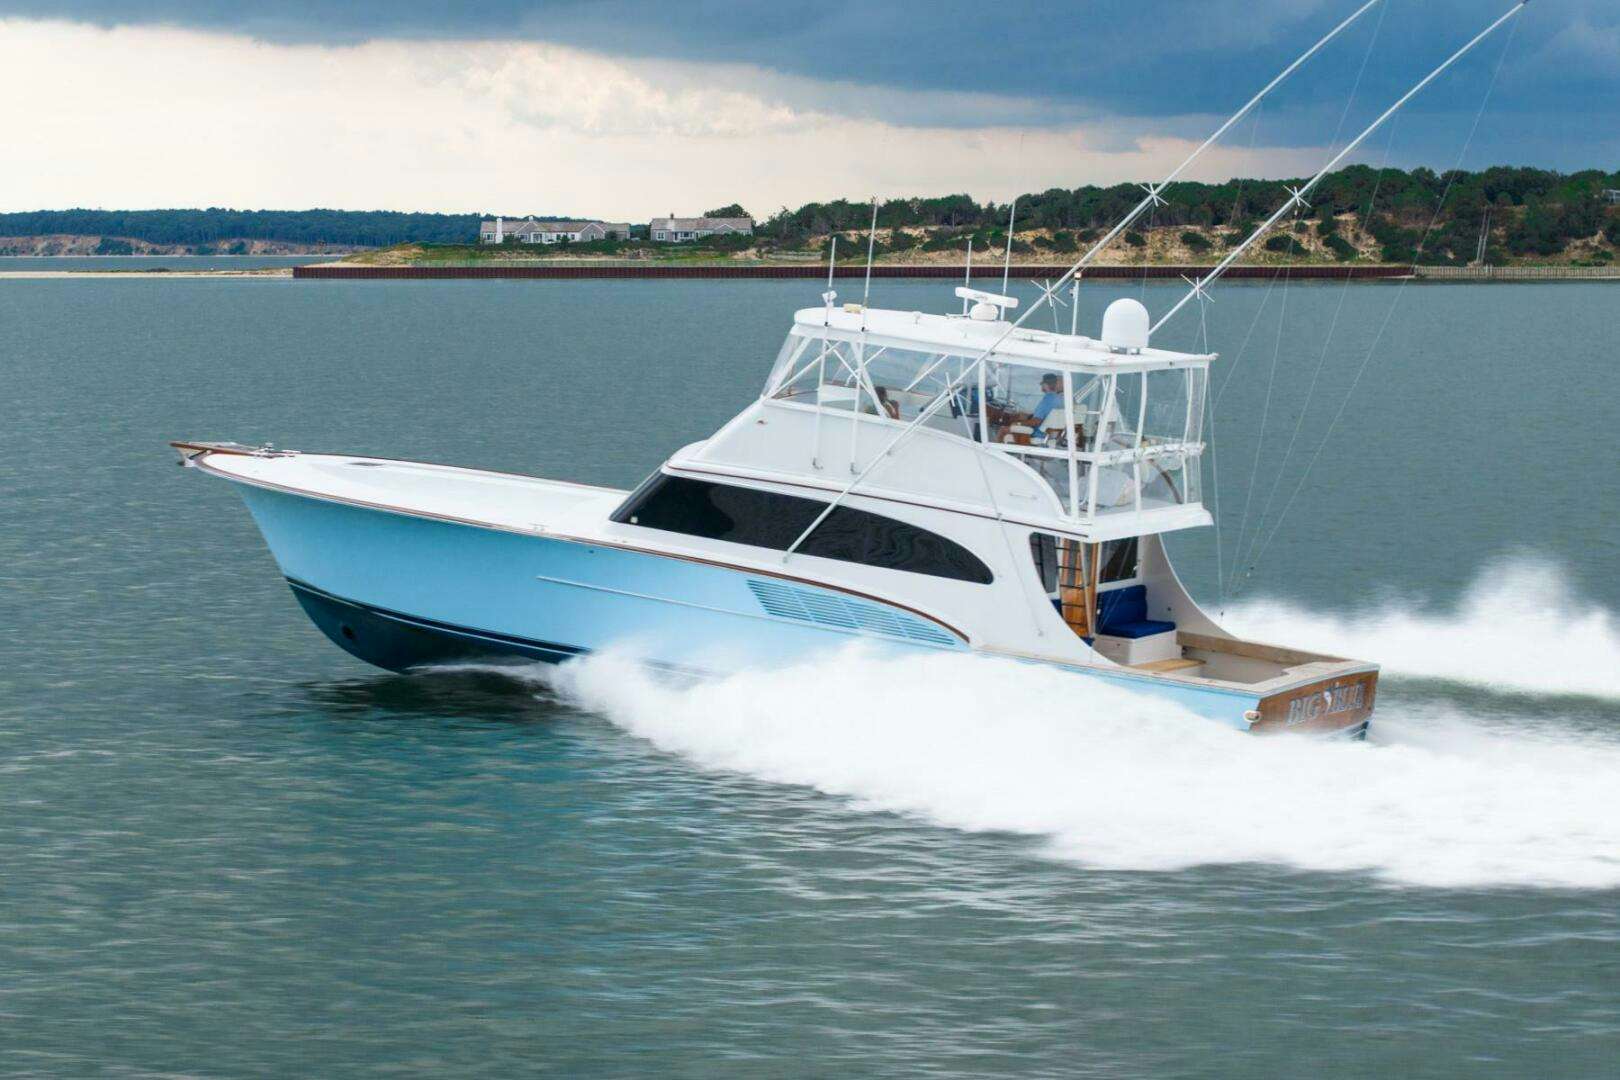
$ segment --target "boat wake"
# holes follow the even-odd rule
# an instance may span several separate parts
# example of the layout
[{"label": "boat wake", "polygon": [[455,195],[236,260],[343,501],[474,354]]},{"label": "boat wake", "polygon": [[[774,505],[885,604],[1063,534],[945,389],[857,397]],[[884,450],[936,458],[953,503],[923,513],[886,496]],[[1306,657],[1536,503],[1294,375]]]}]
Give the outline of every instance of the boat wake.
[{"label": "boat wake", "polygon": [[1247,736],[1084,676],[990,658],[948,655],[895,658],[853,648],[806,663],[673,687],[624,656],[599,655],[565,665],[551,680],[566,700],[605,716],[626,731],[705,767],[818,789],[863,809],[897,812],[943,827],[1033,836],[1051,856],[1106,870],[1165,871],[1201,865],[1261,863],[1314,871],[1367,872],[1393,884],[1442,887],[1517,886],[1595,888],[1620,886],[1620,823],[1612,797],[1620,787],[1620,738],[1566,731],[1496,731],[1456,714],[1374,719],[1377,742],[1347,743]]},{"label": "boat wake", "polygon": [[1381,663],[1385,673],[1475,684],[1507,691],[1620,698],[1620,621],[1612,612],[1577,599],[1566,577],[1557,570],[1515,559],[1486,571],[1452,611],[1436,613],[1413,612],[1389,605],[1360,614],[1318,614],[1286,601],[1254,600],[1229,609],[1224,624],[1240,636]]}]

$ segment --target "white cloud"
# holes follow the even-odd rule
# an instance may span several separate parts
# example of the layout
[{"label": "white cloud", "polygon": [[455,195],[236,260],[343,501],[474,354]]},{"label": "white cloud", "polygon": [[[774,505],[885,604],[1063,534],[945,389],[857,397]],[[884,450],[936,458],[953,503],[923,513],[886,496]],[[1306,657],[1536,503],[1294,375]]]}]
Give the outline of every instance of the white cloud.
[{"label": "white cloud", "polygon": [[1565,76],[1576,75],[1611,78],[1620,73],[1620,25],[1594,25],[1584,13],[1575,17],[1553,35],[1535,59],[1543,70],[1561,71]]},{"label": "white cloud", "polygon": [[[341,47],[267,44],[246,38],[163,28],[98,29],[71,23],[0,19],[0,95],[24,106],[10,113],[4,209],[221,205],[251,208],[329,207],[574,213],[633,220],[736,200],[761,213],[815,199],[957,192],[1004,199],[1020,191],[1152,177],[1164,171],[1190,147],[1161,134],[1122,142],[1108,123],[1074,122],[1064,128],[906,126],[838,110],[849,89],[769,77],[755,68],[630,62],[543,43],[392,41]],[[1208,154],[1198,176],[1299,174],[1318,163],[1318,150],[1233,148]],[[1016,100],[962,97],[983,117],[1014,114]]]},{"label": "white cloud", "polygon": [[394,43],[344,50],[359,58],[391,57],[402,66],[429,61],[428,75],[438,87],[463,99],[484,103],[510,118],[542,130],[594,136],[745,137],[802,129],[823,118],[740,90],[673,79],[654,81],[630,63],[543,43],[495,44],[484,42]]}]

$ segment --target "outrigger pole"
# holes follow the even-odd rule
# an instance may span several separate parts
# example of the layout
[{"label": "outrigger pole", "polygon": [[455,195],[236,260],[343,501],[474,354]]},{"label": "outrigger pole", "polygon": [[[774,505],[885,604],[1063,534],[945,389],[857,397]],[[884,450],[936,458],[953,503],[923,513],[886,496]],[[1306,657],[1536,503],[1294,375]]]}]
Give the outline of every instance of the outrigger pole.
[{"label": "outrigger pole", "polygon": [[1017,329],[1057,292],[1061,290],[1148,209],[1163,202],[1158,192],[1177,179],[1210,147],[1252,111],[1260,102],[1317,53],[1382,0],[1368,0],[1364,4],[1297,58],[1206,139],[1157,185],[1144,185],[1148,194],[1120,223],[1090,249],[1053,284],[972,363],[953,379],[944,392],[901,432],[857,475],[846,485],[783,554],[784,562],[814,532],[850,492],[905,439],[911,435],[939,410],[961,384]]},{"label": "outrigger pole", "polygon": [[1052,295],[1063,288],[1071,278],[1077,275],[1150,209],[1165,202],[1159,193],[1176,180],[1208,149],[1251,112],[1276,88],[1317,53],[1382,0],[1368,0],[1363,5],[1295,60],[1226,121],[1157,185],[1142,185],[1148,194],[1115,227],[1082,256],[1056,284],[1044,290],[1042,295],[1008,331],[1008,335]]},{"label": "outrigger pole", "polygon": [[1305,198],[1328,174],[1409,101],[1487,37],[1523,10],[1530,0],[1522,0],[1445,61],[1392,105],[1305,184],[1296,189],[1290,189],[1290,197],[1272,216],[1236,247],[1206,276],[1193,284],[1188,293],[1150,328],[1150,337],[1195,297],[1202,296],[1251,245],[1271,229],[1288,213],[1298,207],[1309,206]]}]

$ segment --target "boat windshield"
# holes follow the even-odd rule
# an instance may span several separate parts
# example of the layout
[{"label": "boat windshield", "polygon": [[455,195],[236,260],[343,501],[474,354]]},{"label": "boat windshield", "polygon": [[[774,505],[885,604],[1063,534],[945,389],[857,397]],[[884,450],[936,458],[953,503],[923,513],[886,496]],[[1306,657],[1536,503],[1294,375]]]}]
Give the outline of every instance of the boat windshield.
[{"label": "boat windshield", "polygon": [[1202,431],[1209,357],[1148,358],[1101,353],[1091,362],[1033,360],[1025,357],[993,355],[982,367],[964,350],[939,351],[854,337],[823,336],[796,329],[782,349],[765,394],[772,400],[869,417],[876,423],[908,425],[940,403],[924,422],[928,428],[968,440],[1021,462],[1053,489],[1068,518],[1084,522],[1114,515],[1199,505],[1201,498]]},{"label": "boat windshield", "polygon": [[770,385],[769,397],[785,401],[912,422],[955,385],[958,401],[948,402],[927,419],[926,426],[970,438],[974,437],[966,409],[967,395],[961,383],[972,358],[924,349],[874,345],[854,340],[822,339],[794,335],[788,339]]}]

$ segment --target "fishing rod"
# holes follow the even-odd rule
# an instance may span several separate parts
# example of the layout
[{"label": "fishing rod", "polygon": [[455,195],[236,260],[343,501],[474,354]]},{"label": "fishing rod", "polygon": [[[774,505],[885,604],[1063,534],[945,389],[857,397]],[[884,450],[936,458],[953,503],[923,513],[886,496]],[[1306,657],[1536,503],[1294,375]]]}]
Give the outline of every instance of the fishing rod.
[{"label": "fishing rod", "polygon": [[1290,197],[1272,216],[1236,247],[1205,277],[1193,283],[1188,293],[1149,329],[1149,338],[1195,297],[1201,297],[1252,244],[1271,229],[1288,213],[1298,207],[1307,206],[1306,197],[1326,176],[1407,103],[1459,60],[1526,7],[1529,0],[1520,1],[1452,55],[1393,104],[1306,183],[1297,189],[1290,189]]},{"label": "fishing rod", "polygon": [[911,435],[938,411],[960,385],[977,370],[999,345],[1029,318],[1056,292],[1062,289],[1148,209],[1164,202],[1159,192],[1176,180],[1208,149],[1246,116],[1297,70],[1382,0],[1368,0],[1364,4],[1320,39],[1285,68],[1184,159],[1157,185],[1145,185],[1148,194],[1114,228],[1079,259],[1016,320],[1007,327],[976,360],[966,366],[939,397],[927,407],[836,495],[823,511],[783,553],[783,561],[787,560],[854,488],[905,439]]},{"label": "fishing rod", "polygon": [[1157,185],[1144,184],[1147,195],[1108,233],[1093,245],[1057,283],[1045,291],[1026,314],[1030,314],[1054,292],[1061,289],[1074,276],[1078,274],[1151,208],[1166,204],[1160,192],[1178,179],[1201,155],[1248,115],[1274,90],[1317,53],[1383,0],[1369,0],[1303,53],[1226,121]]}]

